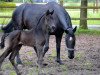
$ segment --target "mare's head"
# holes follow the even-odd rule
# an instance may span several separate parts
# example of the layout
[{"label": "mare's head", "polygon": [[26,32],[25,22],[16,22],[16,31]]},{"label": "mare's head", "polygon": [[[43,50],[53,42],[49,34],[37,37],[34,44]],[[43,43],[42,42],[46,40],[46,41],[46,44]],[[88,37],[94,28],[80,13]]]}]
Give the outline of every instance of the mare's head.
[{"label": "mare's head", "polygon": [[77,27],[74,28],[68,28],[65,32],[67,33],[65,37],[66,44],[68,52],[68,55],[69,59],[73,59],[74,58],[74,54],[75,48],[74,50],[75,44],[75,40],[76,40],[74,32],[75,34]]},{"label": "mare's head", "polygon": [[51,11],[47,10],[45,14],[45,24],[47,28],[49,31],[50,32],[54,32],[56,28],[55,23],[55,21],[53,17],[54,10]]}]

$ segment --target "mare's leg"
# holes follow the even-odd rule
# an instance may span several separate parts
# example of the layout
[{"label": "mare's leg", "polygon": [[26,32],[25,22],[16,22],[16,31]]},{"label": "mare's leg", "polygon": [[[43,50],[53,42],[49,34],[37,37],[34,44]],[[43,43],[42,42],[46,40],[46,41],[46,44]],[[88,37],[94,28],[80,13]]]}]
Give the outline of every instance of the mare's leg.
[{"label": "mare's leg", "polygon": [[56,47],[57,57],[56,62],[60,63],[58,64],[63,64],[60,58],[60,47],[61,45],[62,33],[58,35],[56,35]]},{"label": "mare's leg", "polygon": [[12,49],[10,47],[6,49],[4,53],[0,56],[0,69],[2,64],[2,63],[4,60],[10,53]]},{"label": "mare's leg", "polygon": [[43,49],[44,49],[43,57],[44,57],[46,52],[48,51],[49,47],[49,39],[50,35],[46,34],[46,41]]},{"label": "mare's leg", "polygon": [[4,45],[5,39],[9,34],[10,33],[4,33],[2,37],[1,38],[1,44],[0,42],[1,49],[4,48],[5,44]]},{"label": "mare's leg", "polygon": [[15,69],[15,70],[17,74],[17,75],[21,75],[20,71],[18,70],[17,66],[14,61],[15,57],[19,51],[22,45],[20,43],[19,45],[15,47],[15,51],[14,49],[9,58],[9,59]]}]

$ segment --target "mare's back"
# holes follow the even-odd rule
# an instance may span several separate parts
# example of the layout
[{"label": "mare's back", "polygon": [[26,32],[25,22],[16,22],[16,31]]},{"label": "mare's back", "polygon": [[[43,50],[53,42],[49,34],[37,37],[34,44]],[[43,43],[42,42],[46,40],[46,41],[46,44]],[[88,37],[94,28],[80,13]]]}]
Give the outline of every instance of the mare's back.
[{"label": "mare's back", "polygon": [[26,4],[26,6],[24,10],[23,17],[23,19],[25,26],[32,26],[34,29],[34,26],[38,24],[39,19],[44,15],[47,9],[46,5],[41,5],[43,4],[39,5],[41,4]]}]

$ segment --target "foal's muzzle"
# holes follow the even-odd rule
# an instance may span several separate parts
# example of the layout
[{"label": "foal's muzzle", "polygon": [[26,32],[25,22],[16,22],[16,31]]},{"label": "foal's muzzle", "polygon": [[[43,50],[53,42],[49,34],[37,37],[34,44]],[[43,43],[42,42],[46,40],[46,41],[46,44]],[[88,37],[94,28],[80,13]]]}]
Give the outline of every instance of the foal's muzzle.
[{"label": "foal's muzzle", "polygon": [[51,28],[51,32],[55,32],[56,28],[57,27],[53,26]]},{"label": "foal's muzzle", "polygon": [[67,48],[68,52],[68,57],[69,59],[73,59],[74,57],[74,53],[75,49]]}]

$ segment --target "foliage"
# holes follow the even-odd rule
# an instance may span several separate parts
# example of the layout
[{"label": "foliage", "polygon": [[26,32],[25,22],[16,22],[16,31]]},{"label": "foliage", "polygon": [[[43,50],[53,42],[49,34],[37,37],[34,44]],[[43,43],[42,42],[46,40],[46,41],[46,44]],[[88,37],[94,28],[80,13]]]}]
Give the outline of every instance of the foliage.
[{"label": "foliage", "polygon": [[8,2],[12,2],[14,0],[0,0],[1,1]]},{"label": "foliage", "polygon": [[11,3],[10,1],[10,3],[6,2],[2,2],[1,1],[0,6],[6,7],[7,6],[15,6],[15,3]]},{"label": "foliage", "polygon": [[[64,2],[80,2],[82,0],[64,0]],[[96,0],[88,0],[88,2],[94,2]]]},{"label": "foliage", "polygon": [[[7,6],[11,7],[15,7],[16,6],[15,3],[8,2],[10,3],[6,2],[1,2],[0,5],[0,7],[7,7]],[[0,12],[6,11],[7,10],[8,12],[15,9],[11,8],[0,8]]]}]

